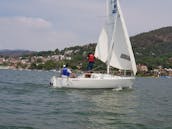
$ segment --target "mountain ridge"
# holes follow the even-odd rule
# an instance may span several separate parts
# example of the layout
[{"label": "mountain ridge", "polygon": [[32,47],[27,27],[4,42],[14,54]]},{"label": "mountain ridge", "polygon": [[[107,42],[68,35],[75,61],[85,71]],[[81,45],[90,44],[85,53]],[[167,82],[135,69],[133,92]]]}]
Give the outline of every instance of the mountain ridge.
[{"label": "mountain ridge", "polygon": [[141,33],[137,35],[131,37],[131,41],[133,45],[137,45],[136,44],[138,41],[139,38],[139,42],[140,46],[144,47],[145,46],[149,46],[151,42],[152,43],[167,42],[171,42],[172,40],[172,26],[168,26],[170,27],[165,27],[154,30],[147,32]]},{"label": "mountain ridge", "polygon": [[28,50],[14,49],[16,50],[7,49],[4,49],[0,50],[0,56],[13,56],[13,57],[26,55],[30,55],[36,52],[34,51]]}]

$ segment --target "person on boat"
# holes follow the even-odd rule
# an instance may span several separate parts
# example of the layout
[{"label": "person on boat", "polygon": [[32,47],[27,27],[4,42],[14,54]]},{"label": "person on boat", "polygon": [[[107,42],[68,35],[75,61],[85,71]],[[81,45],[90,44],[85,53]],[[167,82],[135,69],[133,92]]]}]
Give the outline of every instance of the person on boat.
[{"label": "person on boat", "polygon": [[93,53],[89,53],[87,59],[88,57],[88,61],[87,70],[89,71],[93,69],[94,61],[95,63],[95,58]]},{"label": "person on boat", "polygon": [[64,77],[70,77],[71,73],[72,73],[70,69],[68,68],[68,64],[65,65],[64,64],[61,72],[61,76]]}]

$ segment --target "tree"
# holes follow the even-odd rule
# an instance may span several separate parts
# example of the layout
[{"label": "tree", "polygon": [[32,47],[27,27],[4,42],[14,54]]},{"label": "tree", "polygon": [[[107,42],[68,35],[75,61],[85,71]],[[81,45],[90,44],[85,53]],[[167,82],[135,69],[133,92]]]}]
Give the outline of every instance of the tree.
[{"label": "tree", "polygon": [[45,61],[44,68],[45,70],[49,70],[54,69],[56,68],[57,64],[55,61],[51,60],[50,60],[46,62]]}]

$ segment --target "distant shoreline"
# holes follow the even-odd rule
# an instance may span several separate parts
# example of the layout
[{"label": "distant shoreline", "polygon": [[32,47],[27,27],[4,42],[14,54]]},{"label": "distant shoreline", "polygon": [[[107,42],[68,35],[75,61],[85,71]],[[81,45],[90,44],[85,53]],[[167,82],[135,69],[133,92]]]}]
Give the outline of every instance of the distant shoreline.
[{"label": "distant shoreline", "polygon": [[0,69],[10,69],[10,67],[8,66],[0,66]]}]

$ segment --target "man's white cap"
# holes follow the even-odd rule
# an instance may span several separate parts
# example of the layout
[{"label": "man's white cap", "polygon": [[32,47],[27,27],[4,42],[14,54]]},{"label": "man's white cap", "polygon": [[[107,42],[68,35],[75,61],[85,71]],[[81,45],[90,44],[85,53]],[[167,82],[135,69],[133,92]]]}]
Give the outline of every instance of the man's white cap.
[{"label": "man's white cap", "polygon": [[66,67],[66,65],[63,65],[63,67]]}]

